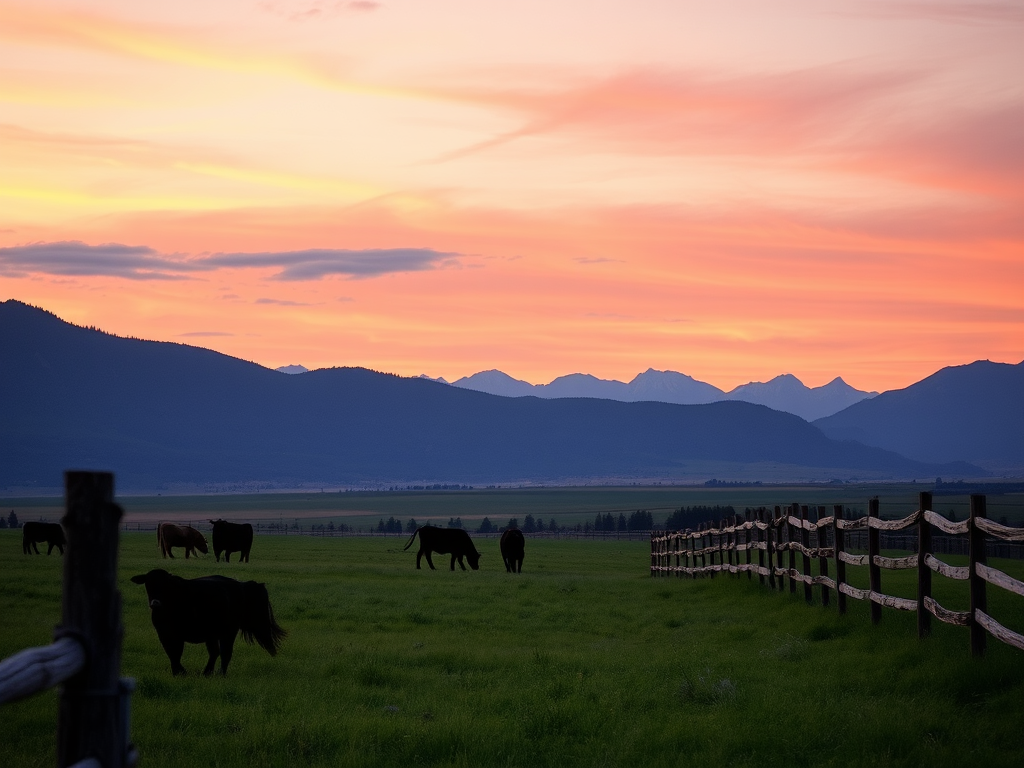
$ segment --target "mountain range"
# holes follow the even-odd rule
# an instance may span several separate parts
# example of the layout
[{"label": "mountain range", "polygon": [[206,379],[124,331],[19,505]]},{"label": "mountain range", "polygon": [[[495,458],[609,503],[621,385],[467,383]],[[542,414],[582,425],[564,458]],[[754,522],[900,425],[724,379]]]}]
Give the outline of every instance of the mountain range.
[{"label": "mountain range", "polygon": [[851,387],[838,377],[822,387],[809,388],[792,374],[783,374],[765,383],[753,382],[738,387],[728,392],[679,372],[648,369],[627,383],[601,379],[588,374],[575,373],[557,378],[548,384],[533,385],[496,370],[489,370],[455,380],[453,386],[509,397],[534,396],[544,398],[588,397],[629,402],[653,401],[687,405],[704,404],[726,400],[737,400],[764,405],[773,409],[795,414],[808,421],[832,415],[859,401],[876,396],[878,392],[864,392]]},{"label": "mountain range", "polygon": [[819,428],[798,417],[755,404],[730,400],[697,405],[576,398],[501,397],[418,378],[406,378],[359,368],[331,368],[290,375],[202,348],[121,337],[67,323],[47,311],[12,300],[0,305],[0,488],[60,485],[62,472],[70,467],[114,470],[120,489],[157,489],[173,484],[268,482],[284,488],[315,484],[352,486],[409,482],[542,483],[724,479],[810,480],[981,477],[985,469],[963,462],[921,462],[884,449],[827,437]]}]

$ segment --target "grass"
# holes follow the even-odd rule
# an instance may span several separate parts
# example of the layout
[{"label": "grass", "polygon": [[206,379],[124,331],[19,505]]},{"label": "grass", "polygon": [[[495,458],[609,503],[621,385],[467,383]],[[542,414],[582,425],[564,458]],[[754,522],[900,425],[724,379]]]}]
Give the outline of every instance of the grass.
[{"label": "grass", "polygon": [[[132,732],[146,766],[664,766],[706,764],[737,766],[904,766],[1019,765],[1022,755],[1019,724],[1024,716],[1024,653],[992,640],[983,660],[969,657],[967,630],[939,625],[924,643],[916,639],[914,615],[885,610],[881,626],[871,627],[867,606],[852,600],[847,616],[804,603],[801,593],[773,592],[742,576],[699,580],[650,578],[646,542],[529,540],[523,575],[505,574],[494,540],[482,540],[481,571],[415,570],[415,553],[398,538],[259,537],[249,565],[159,559],[152,534],[123,534],[120,565],[125,631],[122,670],[139,684],[132,701]],[[266,582],[278,621],[290,632],[278,658],[238,641],[228,677],[201,678],[204,647],[188,645],[183,662],[193,674],[175,680],[149,620],[144,589],[128,582],[129,576],[162,566],[187,577],[217,573]],[[19,533],[0,530],[0,657],[50,641],[60,613],[61,558],[21,555]],[[56,691],[2,707],[1,766],[49,766],[55,763]],[[997,599],[989,588],[993,616],[1021,631],[1024,598]],[[905,572],[883,583],[905,594]],[[1021,579],[1022,564],[1001,562],[999,566]]]}]

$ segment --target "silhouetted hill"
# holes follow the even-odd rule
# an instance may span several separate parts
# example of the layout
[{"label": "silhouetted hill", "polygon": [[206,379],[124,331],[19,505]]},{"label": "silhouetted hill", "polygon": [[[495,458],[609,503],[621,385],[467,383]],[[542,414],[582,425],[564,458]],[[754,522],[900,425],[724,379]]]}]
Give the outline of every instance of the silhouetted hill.
[{"label": "silhouetted hill", "polygon": [[1024,363],[1016,365],[978,361],[968,365],[948,367],[904,389],[888,391],[872,399],[857,403],[836,414],[815,422],[826,434],[838,439],[850,439],[896,451],[922,461],[943,462],[955,456],[995,471],[1024,473]]},{"label": "silhouetted hill", "polygon": [[48,312],[10,300],[0,306],[0,485],[59,485],[64,468],[111,469],[118,474],[119,487],[154,488],[169,482],[201,483],[250,481],[343,483],[430,480],[480,482],[678,476],[696,461],[785,464],[799,478],[800,468],[828,468],[838,473],[894,477],[977,476],[979,471],[966,465],[940,467],[913,462],[887,451],[829,439],[800,418],[739,401],[688,407],[655,402],[627,403],[590,399],[551,400],[497,397],[418,378],[404,378],[357,368],[323,369],[292,376],[204,349],[178,344],[122,338],[67,324]]}]

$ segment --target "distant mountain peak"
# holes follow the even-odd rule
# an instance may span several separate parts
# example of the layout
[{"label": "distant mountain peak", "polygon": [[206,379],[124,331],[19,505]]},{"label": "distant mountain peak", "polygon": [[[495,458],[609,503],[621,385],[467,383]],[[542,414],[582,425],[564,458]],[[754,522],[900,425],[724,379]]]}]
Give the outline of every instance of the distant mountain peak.
[{"label": "distant mountain peak", "polygon": [[299,374],[308,372],[309,369],[300,364],[293,364],[279,367],[274,370],[288,374]]}]

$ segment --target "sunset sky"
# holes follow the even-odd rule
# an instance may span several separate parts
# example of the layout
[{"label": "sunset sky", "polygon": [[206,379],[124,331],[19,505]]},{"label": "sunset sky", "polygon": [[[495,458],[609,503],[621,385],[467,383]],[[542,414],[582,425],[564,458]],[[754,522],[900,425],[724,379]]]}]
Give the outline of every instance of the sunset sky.
[{"label": "sunset sky", "polygon": [[537,384],[574,371],[627,381],[648,368],[678,370],[725,389],[789,372],[815,387],[841,374],[854,387],[875,391],[903,387],[949,364],[1024,360],[1024,3],[929,0],[587,0],[212,0],[152,3],[135,0],[0,0],[0,297],[38,305],[72,322],[126,335],[199,345],[266,365],[356,365],[407,375],[460,377],[493,367]]}]

